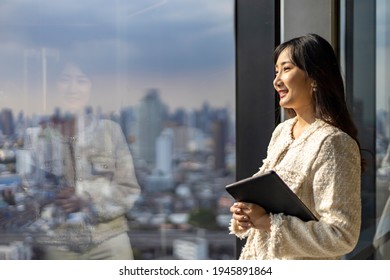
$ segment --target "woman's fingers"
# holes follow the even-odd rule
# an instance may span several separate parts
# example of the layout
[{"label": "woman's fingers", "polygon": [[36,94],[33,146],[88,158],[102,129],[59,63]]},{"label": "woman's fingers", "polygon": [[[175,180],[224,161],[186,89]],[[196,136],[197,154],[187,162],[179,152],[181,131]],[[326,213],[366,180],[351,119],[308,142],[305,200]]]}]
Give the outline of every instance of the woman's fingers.
[{"label": "woman's fingers", "polygon": [[240,230],[246,230],[252,227],[252,223],[248,222],[241,222],[237,221],[237,224]]},{"label": "woman's fingers", "polygon": [[237,202],[229,209],[232,213],[233,218],[236,222],[240,230],[246,230],[252,227],[268,231],[270,230],[270,217],[267,213],[264,208],[258,205],[252,203],[242,202]]},{"label": "woman's fingers", "polygon": [[81,209],[81,205],[82,205],[81,199],[74,195],[73,196],[65,198],[57,198],[56,200],[56,204],[64,209],[64,211],[68,213],[75,212],[79,211]]},{"label": "woman's fingers", "polygon": [[245,209],[251,206],[249,205],[252,203],[240,202],[236,202],[235,204],[237,208],[240,208]]},{"label": "woman's fingers", "polygon": [[249,217],[246,215],[237,214],[233,214],[233,218],[238,221],[243,222],[249,222]]}]

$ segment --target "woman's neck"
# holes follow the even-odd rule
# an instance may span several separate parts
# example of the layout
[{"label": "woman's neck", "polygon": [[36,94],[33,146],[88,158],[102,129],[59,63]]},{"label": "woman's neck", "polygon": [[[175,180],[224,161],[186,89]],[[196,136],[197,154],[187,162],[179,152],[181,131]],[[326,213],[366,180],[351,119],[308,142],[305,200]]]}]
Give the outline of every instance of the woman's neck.
[{"label": "woman's neck", "polygon": [[294,125],[292,129],[292,135],[293,139],[295,139],[299,138],[306,129],[313,123],[314,123],[316,119],[314,113],[306,112],[306,114],[298,114],[297,112],[297,120]]}]

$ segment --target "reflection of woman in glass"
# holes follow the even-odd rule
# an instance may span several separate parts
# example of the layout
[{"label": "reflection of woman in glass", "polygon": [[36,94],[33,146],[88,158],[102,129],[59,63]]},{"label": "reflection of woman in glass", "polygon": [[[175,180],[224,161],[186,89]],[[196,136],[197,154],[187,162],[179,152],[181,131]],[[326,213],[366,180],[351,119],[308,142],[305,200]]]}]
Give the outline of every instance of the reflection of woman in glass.
[{"label": "reflection of woman in glass", "polygon": [[65,109],[72,113],[80,114],[84,110],[90,99],[91,95],[92,84],[90,79],[76,63],[70,63],[65,64],[63,71],[62,71],[58,85],[59,92],[61,96],[63,103],[64,109]]},{"label": "reflection of woman in glass", "polygon": [[[40,182],[45,184],[49,180],[55,182],[56,194],[53,204],[45,207],[42,212],[43,219],[47,219],[49,226],[49,234],[39,241],[45,244],[45,258],[50,259],[133,259],[132,252],[128,235],[128,226],[126,215],[138,196],[140,188],[137,182],[130,152],[120,126],[111,120],[102,119],[92,115],[90,111],[86,111],[85,107],[90,99],[92,84],[90,79],[77,64],[69,63],[64,67],[59,80],[58,87],[63,101],[62,105],[66,115],[55,115],[50,124],[40,134],[47,150],[51,146],[51,151],[39,166],[45,170],[45,176]],[[35,158],[40,159],[41,155],[37,154]]]}]

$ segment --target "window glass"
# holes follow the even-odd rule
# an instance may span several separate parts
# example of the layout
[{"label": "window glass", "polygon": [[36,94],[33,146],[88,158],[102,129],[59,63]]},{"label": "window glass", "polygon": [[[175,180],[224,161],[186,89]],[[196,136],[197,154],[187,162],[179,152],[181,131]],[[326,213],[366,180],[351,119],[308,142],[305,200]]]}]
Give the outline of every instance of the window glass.
[{"label": "window glass", "polygon": [[378,221],[374,241],[374,245],[377,250],[376,259],[390,259],[390,95],[387,89],[387,82],[389,74],[390,56],[389,48],[390,46],[390,19],[389,15],[390,9],[390,4],[384,0],[378,0],[376,13],[377,17],[376,28],[376,83],[376,158],[377,172],[376,170],[377,194],[376,198],[377,206],[377,213]]},{"label": "window glass", "polygon": [[[78,148],[71,152],[74,169],[71,176],[77,189],[91,178],[97,181],[109,180],[112,184],[98,197],[91,196],[94,202],[109,196],[120,199],[121,193],[110,193],[113,183],[127,185],[119,179],[128,175],[112,170],[119,164],[106,157],[120,150],[120,139],[124,139],[134,164],[134,171],[142,191],[126,214],[133,254],[136,259],[234,259],[235,238],[228,233],[229,209],[232,201],[223,188],[235,179],[235,64],[234,41],[234,1],[218,0],[115,0],[111,1],[93,0],[73,1],[19,0],[0,3],[0,147],[0,224],[1,245],[14,246],[15,242],[25,242],[23,233],[29,232],[33,242],[42,231],[34,222],[43,218],[42,203],[47,202],[56,191],[48,188],[42,191],[42,184],[50,179],[51,184],[67,171],[64,165],[66,152],[55,141],[50,129],[60,127],[61,136],[75,129],[92,144],[87,153],[101,149],[98,143],[104,143],[100,156],[86,156],[84,163],[78,163]],[[88,130],[90,118],[107,121],[111,133],[118,124],[122,131],[113,139],[89,139],[93,133]],[[116,202],[109,202],[98,218],[107,218],[103,212],[114,213],[120,208]],[[34,245],[29,250],[27,246],[24,258],[40,258]],[[80,176],[79,168],[88,169],[88,178]],[[80,115],[84,116],[76,119],[76,129],[71,121]],[[51,213],[44,222],[54,217]],[[97,174],[102,174],[102,179],[96,178]]]}]

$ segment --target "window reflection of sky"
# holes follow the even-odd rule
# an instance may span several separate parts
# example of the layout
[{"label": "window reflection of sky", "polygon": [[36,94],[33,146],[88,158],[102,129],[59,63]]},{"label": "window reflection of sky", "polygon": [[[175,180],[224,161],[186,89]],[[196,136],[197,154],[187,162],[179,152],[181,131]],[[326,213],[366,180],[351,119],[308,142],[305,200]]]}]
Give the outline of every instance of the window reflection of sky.
[{"label": "window reflection of sky", "polygon": [[389,66],[389,36],[390,32],[389,23],[389,3],[385,0],[377,0],[376,19],[376,93],[375,97],[376,101],[376,165],[376,207],[378,222],[374,239],[374,245],[376,249],[376,259],[390,259],[390,244],[389,240],[390,224],[390,190],[389,186],[390,180],[390,98],[388,88]]},{"label": "window reflection of sky", "polygon": [[[0,53],[2,64],[8,67],[0,67],[0,98],[12,107],[32,112],[42,110],[42,104],[36,99],[42,96],[43,59],[47,65],[47,82],[50,86],[50,72],[59,58],[70,54],[82,57],[89,63],[100,83],[96,89],[96,104],[103,104],[108,109],[115,109],[121,104],[134,105],[141,99],[148,87],[159,88],[164,101],[173,107],[198,108],[206,100],[212,104],[222,106],[234,104],[234,66],[233,1],[193,1],[168,0],[126,1],[122,0],[110,1],[56,1],[40,0],[38,1],[14,1],[0,4],[0,36],[1,40]],[[105,98],[106,92],[115,93],[114,98]],[[20,102],[20,96],[25,102]]]}]

